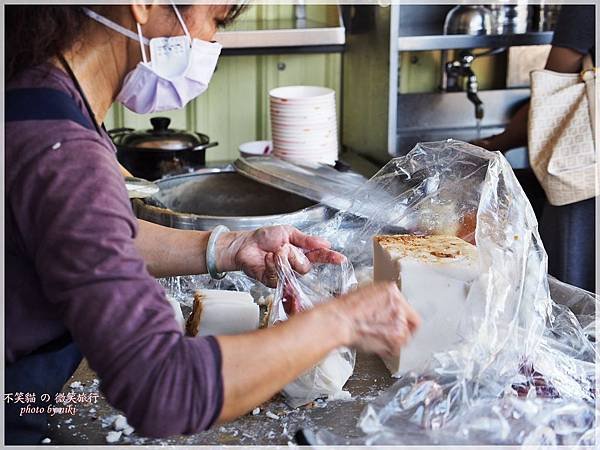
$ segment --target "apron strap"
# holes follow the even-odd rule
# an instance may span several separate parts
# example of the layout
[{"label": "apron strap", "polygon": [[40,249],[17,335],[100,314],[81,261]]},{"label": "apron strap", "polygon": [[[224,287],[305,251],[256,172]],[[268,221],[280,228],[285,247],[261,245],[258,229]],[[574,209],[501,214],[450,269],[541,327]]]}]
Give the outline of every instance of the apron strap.
[{"label": "apron strap", "polygon": [[[48,420],[47,407],[55,402],[54,396],[61,391],[64,384],[72,375],[82,360],[82,354],[68,334],[5,366],[5,394],[11,394],[14,398],[16,393],[34,395],[35,401],[29,404],[5,401],[5,443],[9,445],[38,445],[47,432]],[[83,113],[73,98],[63,91],[49,88],[8,89],[5,94],[5,123],[32,120],[69,120],[91,130],[95,129],[94,125]],[[23,412],[22,408],[28,407],[45,409],[47,412]],[[49,401],[41,400],[42,394],[49,394]]]},{"label": "apron strap", "polygon": [[5,94],[5,122],[11,122],[33,120],[69,120],[77,123],[88,129],[94,130],[95,128],[91,122],[82,112],[73,98],[66,93],[57,89],[47,88],[21,88],[7,90]]}]

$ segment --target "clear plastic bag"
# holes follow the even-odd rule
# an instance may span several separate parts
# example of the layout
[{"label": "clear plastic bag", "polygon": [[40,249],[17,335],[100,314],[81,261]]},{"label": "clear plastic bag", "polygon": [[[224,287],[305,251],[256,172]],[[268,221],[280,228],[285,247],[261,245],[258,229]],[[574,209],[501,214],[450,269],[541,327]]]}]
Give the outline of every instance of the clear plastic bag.
[{"label": "clear plastic bag", "polygon": [[[322,302],[347,292],[355,287],[357,283],[352,266],[347,262],[341,265],[323,264],[315,265],[311,271],[303,276],[299,274],[292,269],[287,259],[278,258],[277,262],[278,274],[278,283],[269,319],[269,325],[274,325],[287,320],[291,310],[298,312],[311,309],[318,304]],[[310,402],[318,398],[326,397],[330,399],[349,399],[351,395],[342,388],[353,373],[355,362],[355,351],[348,348],[342,347],[331,352],[318,364],[287,385],[283,390],[287,403],[292,407],[297,407]]]},{"label": "clear plastic bag", "polygon": [[[448,141],[419,144],[405,156],[393,159],[371,179],[353,193],[347,208],[326,221],[315,225],[308,217],[303,231],[329,240],[334,248],[348,256],[359,283],[372,279],[372,237],[379,234],[451,234],[477,244],[482,274],[473,285],[484,301],[469,302],[469,313],[460,326],[461,342],[450,350],[438,353],[421,370],[406,375],[366,407],[357,425],[364,433],[363,437],[350,440],[323,429],[316,433],[319,444],[447,444],[566,444],[594,445],[596,386],[595,368],[598,352],[595,342],[595,311],[599,300],[592,294],[547,277],[547,257],[538,233],[535,215],[509,164],[503,156],[463,142]],[[272,322],[287,319],[283,300],[289,291],[300,297],[300,308],[308,308],[334,293],[342,284],[340,274],[352,267],[316,266],[315,271],[301,277],[291,271],[282,274],[277,293],[277,308],[272,310]],[[244,285],[244,289],[260,289],[257,284],[243,277],[228,283]],[[307,386],[314,386],[318,371],[308,371]]]},{"label": "clear plastic bag", "polygon": [[193,296],[194,292],[200,289],[211,289],[248,292],[257,301],[262,297],[266,297],[272,294],[272,290],[241,272],[229,272],[223,279],[215,280],[209,274],[183,276],[163,278],[158,280],[161,285],[173,299],[186,306],[191,307],[193,303]]},{"label": "clear plastic bag", "polygon": [[[472,284],[467,302],[468,312],[460,324],[461,342],[452,349],[433,355],[429,363],[414,373],[407,374],[366,408],[358,424],[366,435],[352,444],[545,444],[589,443],[593,436],[594,418],[596,349],[591,339],[595,338],[593,315],[597,301],[594,295],[547,277],[547,258],[538,231],[535,215],[509,164],[503,156],[463,142],[449,141],[418,144],[408,155],[392,160],[355,193],[353,204],[327,222],[306,231],[333,241],[335,247],[348,256],[359,274],[368,274],[372,263],[371,239],[377,234],[451,234],[475,243],[478,250],[481,276]],[[323,431],[317,434],[321,444],[349,443],[342,437]],[[579,320],[568,307],[580,313]],[[552,295],[563,304],[553,302]]]}]

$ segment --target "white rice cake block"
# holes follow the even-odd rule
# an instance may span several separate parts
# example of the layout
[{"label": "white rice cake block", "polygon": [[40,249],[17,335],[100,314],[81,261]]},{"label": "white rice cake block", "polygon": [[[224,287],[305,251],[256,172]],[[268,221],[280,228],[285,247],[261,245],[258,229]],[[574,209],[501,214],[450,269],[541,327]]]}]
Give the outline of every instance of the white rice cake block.
[{"label": "white rice cake block", "polygon": [[391,236],[381,235],[374,238],[374,281],[396,281],[400,290],[422,319],[420,327],[409,343],[396,358],[382,358],[393,376],[400,376],[404,373],[421,368],[435,353],[450,349],[460,340],[459,327],[461,320],[469,313],[466,302],[472,282],[479,277],[479,265],[477,247],[455,236],[443,235],[427,236],[397,235]]},{"label": "white rice cake block", "polygon": [[202,289],[202,313],[200,322],[199,333],[200,336],[212,335],[230,335],[242,333],[258,329],[259,325],[259,307],[254,301],[251,295],[245,292],[213,290]]},{"label": "white rice cake block", "polygon": [[166,298],[169,303],[172,307],[173,309],[174,317],[180,327],[182,332],[185,332],[185,319],[184,319],[180,303],[172,297],[169,295],[167,295]]},{"label": "white rice cake block", "polygon": [[344,398],[343,387],[353,373],[354,367],[353,361],[349,357],[349,350],[341,348],[333,351],[317,365],[297,378],[286,386],[283,390],[287,398],[287,403],[294,408],[308,403],[318,398],[325,396],[329,398]]}]

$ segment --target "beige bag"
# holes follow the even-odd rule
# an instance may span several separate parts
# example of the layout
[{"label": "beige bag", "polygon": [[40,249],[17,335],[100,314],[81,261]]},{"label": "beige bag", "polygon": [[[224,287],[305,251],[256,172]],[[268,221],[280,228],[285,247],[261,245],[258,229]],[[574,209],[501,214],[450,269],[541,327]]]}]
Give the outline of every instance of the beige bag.
[{"label": "beige bag", "polygon": [[584,71],[580,74],[571,74],[559,73],[547,70],[536,70],[531,72],[531,98],[528,127],[528,138],[529,160],[535,174],[542,186],[550,203],[557,206],[570,204],[597,196],[597,171],[595,134],[596,120],[595,108],[597,91],[595,87],[596,73],[589,56],[584,59]]}]

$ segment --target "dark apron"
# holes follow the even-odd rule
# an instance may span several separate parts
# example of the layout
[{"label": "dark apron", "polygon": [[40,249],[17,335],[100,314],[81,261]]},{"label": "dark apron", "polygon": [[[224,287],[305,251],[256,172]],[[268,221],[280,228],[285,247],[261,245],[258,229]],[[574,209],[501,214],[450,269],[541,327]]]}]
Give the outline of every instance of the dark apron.
[{"label": "dark apron", "polygon": [[[5,444],[10,445],[26,444],[31,445],[39,444],[46,435],[48,426],[48,405],[63,406],[55,403],[55,395],[61,391],[65,383],[72,375],[82,360],[82,354],[67,333],[62,337],[45,345],[11,364],[7,364],[5,370],[5,394],[12,395],[12,400],[5,398]],[[84,115],[72,97],[62,91],[47,88],[7,89],[5,96],[5,122],[33,120],[70,120],[90,129],[95,129]],[[35,394],[35,403],[14,403],[17,393],[28,394]],[[28,412],[23,409],[27,407],[39,411],[43,408],[46,412]],[[47,394],[50,398],[45,402]]]}]

